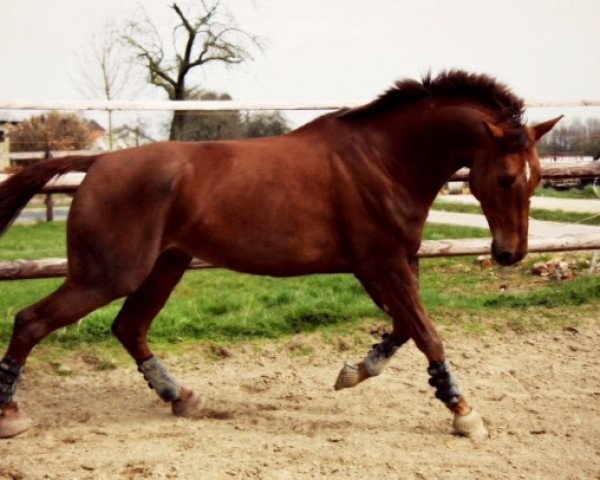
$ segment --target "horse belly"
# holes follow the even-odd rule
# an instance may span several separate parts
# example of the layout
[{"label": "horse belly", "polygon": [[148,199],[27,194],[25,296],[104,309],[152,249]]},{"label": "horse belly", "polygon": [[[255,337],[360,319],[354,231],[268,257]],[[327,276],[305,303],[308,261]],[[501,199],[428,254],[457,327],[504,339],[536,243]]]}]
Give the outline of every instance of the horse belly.
[{"label": "horse belly", "polygon": [[317,273],[347,272],[349,263],[338,234],[329,224],[313,220],[295,218],[292,211],[267,220],[264,214],[242,215],[238,212],[235,216],[220,217],[217,221],[208,222],[204,221],[196,222],[180,240],[182,247],[197,257],[217,266],[248,273],[277,276],[290,276]]}]

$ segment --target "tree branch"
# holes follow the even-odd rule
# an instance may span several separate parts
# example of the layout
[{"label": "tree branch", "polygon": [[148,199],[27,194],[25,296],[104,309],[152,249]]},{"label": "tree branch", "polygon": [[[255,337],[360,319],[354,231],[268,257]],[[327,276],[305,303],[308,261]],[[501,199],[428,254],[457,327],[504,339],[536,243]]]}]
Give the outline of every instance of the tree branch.
[{"label": "tree branch", "polygon": [[[209,63],[238,64],[252,58],[251,46],[261,47],[258,38],[249,34],[237,26],[233,17],[228,12],[224,2],[220,0],[198,0],[196,10],[181,8],[176,0],[169,6],[176,18],[177,23],[173,29],[174,54],[169,61],[165,59],[166,55],[158,31],[145,12],[142,21],[130,23],[129,31],[121,38],[132,49],[136,57],[147,69],[150,83],[163,89],[168,93],[170,99],[176,100],[185,99],[191,90],[186,85],[191,71]],[[174,115],[171,136],[181,129],[177,122],[181,123],[180,116]]]}]

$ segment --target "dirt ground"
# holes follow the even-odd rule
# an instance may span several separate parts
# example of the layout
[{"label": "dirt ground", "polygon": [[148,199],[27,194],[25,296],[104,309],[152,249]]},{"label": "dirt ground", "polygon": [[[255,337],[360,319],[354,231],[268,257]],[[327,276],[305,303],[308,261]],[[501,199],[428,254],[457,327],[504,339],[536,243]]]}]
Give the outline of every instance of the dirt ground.
[{"label": "dirt ground", "polygon": [[78,358],[69,364],[74,374],[61,377],[41,367],[30,367],[19,393],[21,404],[35,419],[35,427],[21,436],[0,442],[0,479],[121,479],[164,478],[199,479],[294,479],[317,478],[348,479],[380,478],[391,479],[600,479],[600,326],[587,326],[534,335],[490,334],[479,337],[444,331],[448,355],[467,396],[484,416],[491,437],[481,443],[451,435],[450,415],[431,393],[424,358],[411,343],[401,349],[382,375],[353,389],[337,392],[331,388],[344,359],[359,359],[367,352],[352,339],[327,342],[306,335],[283,343],[237,347],[223,353],[225,358],[211,358],[200,352],[162,358],[184,382],[207,397],[206,417],[194,420],[175,418],[145,385],[133,365],[102,371]]}]

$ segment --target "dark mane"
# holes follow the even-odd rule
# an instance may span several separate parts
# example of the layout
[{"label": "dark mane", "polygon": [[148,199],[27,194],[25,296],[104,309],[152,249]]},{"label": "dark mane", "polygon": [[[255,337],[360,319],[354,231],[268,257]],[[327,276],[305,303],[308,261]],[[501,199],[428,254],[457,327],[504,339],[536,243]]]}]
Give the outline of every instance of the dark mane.
[{"label": "dark mane", "polygon": [[421,82],[410,79],[400,80],[390,89],[372,102],[356,108],[342,110],[336,113],[338,117],[344,119],[362,119],[427,98],[446,99],[456,98],[465,101],[471,101],[487,107],[497,114],[496,122],[503,127],[505,135],[499,143],[500,148],[506,151],[519,151],[529,147],[530,141],[523,123],[524,100],[512,93],[509,88],[492,77],[484,74],[474,74],[459,70],[451,70],[442,73],[434,78],[429,74],[423,78]]},{"label": "dark mane", "polygon": [[499,114],[499,121],[514,126],[521,124],[524,107],[524,101],[512,93],[510,89],[490,76],[483,74],[474,74],[459,70],[451,70],[439,74],[434,78],[429,74],[423,78],[421,82],[410,79],[406,79],[399,81],[390,89],[375,100],[363,106],[339,112],[341,117],[351,118],[361,117],[384,112],[428,97],[441,98],[459,97],[463,99],[469,99],[490,108]]}]

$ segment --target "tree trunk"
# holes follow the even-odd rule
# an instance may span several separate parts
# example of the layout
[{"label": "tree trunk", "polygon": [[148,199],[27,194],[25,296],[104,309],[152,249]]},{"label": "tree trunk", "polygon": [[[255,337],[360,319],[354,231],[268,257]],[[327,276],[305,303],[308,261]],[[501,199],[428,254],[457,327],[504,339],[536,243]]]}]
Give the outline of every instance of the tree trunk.
[{"label": "tree trunk", "polygon": [[171,122],[169,140],[181,140],[183,137],[185,125],[186,115],[187,112],[183,111],[173,111],[173,117]]},{"label": "tree trunk", "polygon": [[[174,111],[171,123],[169,139],[172,140],[182,140],[183,138],[186,116],[187,112],[183,111]],[[180,71],[178,77],[178,78],[173,90],[169,96],[171,100],[178,101],[186,100],[185,77]]]}]

